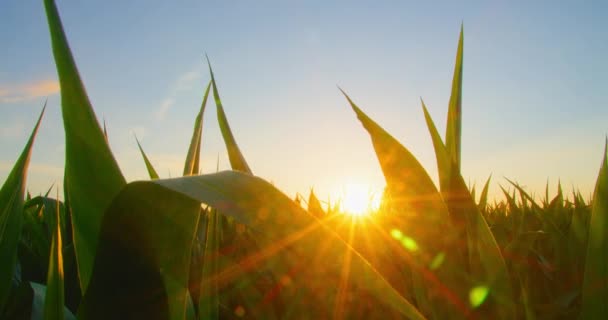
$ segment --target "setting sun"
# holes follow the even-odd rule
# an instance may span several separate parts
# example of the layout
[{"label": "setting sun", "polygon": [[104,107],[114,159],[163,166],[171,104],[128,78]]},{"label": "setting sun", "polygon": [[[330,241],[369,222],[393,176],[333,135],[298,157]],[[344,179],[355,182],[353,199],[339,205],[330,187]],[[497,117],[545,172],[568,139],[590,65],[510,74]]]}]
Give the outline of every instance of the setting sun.
[{"label": "setting sun", "polygon": [[344,185],[338,198],[339,198],[341,210],[346,214],[354,216],[364,216],[378,209],[380,205],[380,192],[373,190],[370,186],[363,184],[353,183]]}]

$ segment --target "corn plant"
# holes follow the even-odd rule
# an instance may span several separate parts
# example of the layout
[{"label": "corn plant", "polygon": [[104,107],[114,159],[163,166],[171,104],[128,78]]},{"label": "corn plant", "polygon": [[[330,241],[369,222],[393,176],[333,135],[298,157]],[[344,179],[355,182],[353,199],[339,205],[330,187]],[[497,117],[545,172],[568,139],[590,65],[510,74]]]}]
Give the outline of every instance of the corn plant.
[{"label": "corn plant", "polygon": [[[28,162],[44,108],[24,149],[0,191],[0,314],[1,318],[90,319],[221,319],[242,318],[285,319],[320,318],[351,319],[532,319],[599,318],[608,311],[608,269],[605,262],[608,245],[608,161],[604,152],[593,200],[585,201],[577,191],[567,198],[560,187],[552,200],[548,190],[541,204],[518,184],[509,180],[502,202],[488,202],[489,178],[477,200],[461,175],[462,89],[464,34],[461,28],[444,139],[439,133],[422,100],[422,109],[433,142],[439,175],[439,189],[411,152],[362,111],[343,90],[346,100],[370,137],[387,185],[381,207],[373,215],[357,220],[341,213],[339,207],[329,204],[326,211],[311,190],[307,210],[294,201],[252,171],[239,148],[228,121],[209,59],[210,82],[205,88],[184,164],[183,177],[161,179],[139,141],[135,140],[151,180],[126,183],[109,147],[107,135],[97,120],[72,55],[54,0],[44,0],[55,62],[61,86],[61,104],[65,132],[66,152],[63,203],[49,194],[32,198],[25,190]],[[211,93],[215,102],[220,129],[233,170],[199,175],[203,117]]]}]

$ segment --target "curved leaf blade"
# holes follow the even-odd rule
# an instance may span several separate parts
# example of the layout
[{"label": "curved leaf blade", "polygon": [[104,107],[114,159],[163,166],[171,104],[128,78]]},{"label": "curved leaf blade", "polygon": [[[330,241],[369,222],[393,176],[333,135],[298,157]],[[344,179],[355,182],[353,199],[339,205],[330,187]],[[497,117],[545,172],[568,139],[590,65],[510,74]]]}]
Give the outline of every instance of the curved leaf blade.
[{"label": "curved leaf blade", "polygon": [[200,207],[199,203],[179,194],[171,193],[152,181],[129,183],[116,197],[105,213],[100,231],[99,244],[90,282],[78,312],[78,318],[86,319],[183,319],[186,313],[188,280],[192,244],[199,217]]},{"label": "curved leaf blade", "polygon": [[[369,134],[386,181],[392,204],[398,208],[398,215],[393,222],[396,226],[410,233],[409,237],[415,240],[422,251],[428,253],[423,256],[416,256],[412,265],[413,270],[421,274],[425,279],[417,279],[413,289],[418,290],[417,297],[419,305],[429,305],[427,312],[432,312],[437,318],[453,317],[458,314],[465,318],[470,312],[470,308],[465,304],[469,280],[462,266],[459,243],[460,231],[451,222],[447,207],[437,189],[426,171],[414,156],[394,138],[358,108],[350,98],[343,92],[360,121]],[[428,267],[434,257],[442,252],[446,254],[445,263],[437,270],[429,271]]]},{"label": "curved leaf blade", "polygon": [[60,218],[59,199],[56,203],[55,226],[51,244],[49,265],[46,284],[47,286],[45,298],[44,313],[45,320],[51,320],[55,319],[62,320],[64,319],[64,273],[63,269],[62,240]]},{"label": "curved leaf blade", "polygon": [[61,88],[61,98],[62,110],[66,140],[65,185],[69,193],[66,197],[70,199],[72,214],[74,241],[81,287],[85,292],[92,269],[98,240],[99,230],[104,212],[114,198],[120,191],[126,182],[111,152],[92,108],[81,80],[66,37],[55,2],[51,0],[44,0],[51,39],[53,53]]},{"label": "curved leaf blade", "polygon": [[211,77],[213,88],[214,99],[216,104],[218,121],[227,150],[232,169],[235,170],[252,174],[252,172],[239,148],[233,135],[227,120],[218,91],[214,76],[208,57],[207,60]]},{"label": "curved leaf blade", "polygon": [[481,210],[485,210],[487,206],[487,201],[489,189],[489,187],[491,179],[491,174],[486,181],[483,188],[481,193],[479,202],[478,206],[480,209]]},{"label": "curved leaf blade", "polygon": [[497,313],[492,317],[499,317],[503,319],[513,319],[512,309],[507,304],[514,300],[507,267],[499,247],[483,216],[467,188],[463,178],[458,170],[453,170],[456,164],[451,161],[448,151],[444,145],[430,115],[422,101],[423,109],[436,154],[440,177],[440,181],[443,181],[442,193],[450,211],[451,217],[455,220],[463,221],[465,224],[471,273],[479,282],[490,286],[491,290],[490,295],[495,298],[494,310],[489,311]]},{"label": "curved leaf blade", "polygon": [[[308,249],[318,247],[320,238],[333,243],[345,252],[353,249],[328,227],[324,225],[268,182],[253,176],[235,171],[225,171],[220,173],[174,179],[157,180],[152,182],[165,188],[206,204],[216,209],[219,213],[229,216],[242,223],[265,239],[267,244],[277,250],[287,247],[305,256]],[[362,276],[350,278],[356,284],[368,290],[380,300],[403,315],[412,319],[425,319],[422,315],[404,298],[361,256],[353,250],[352,257],[352,274],[358,274]],[[328,256],[326,267],[336,274],[340,273],[342,260],[340,256]],[[304,230],[310,230],[310,234],[302,235]]]},{"label": "curved leaf blade", "polygon": [[598,175],[593,198],[591,218],[589,224],[589,229],[582,294],[582,304],[581,319],[603,318],[608,312],[608,263],[606,257],[606,252],[608,252],[608,156],[607,152],[608,146],[608,140],[604,150],[602,164]]},{"label": "curved leaf blade", "polygon": [[158,174],[151,163],[149,159],[145,153],[139,141],[135,135],[136,142],[145,164],[148,172],[151,179],[159,179],[159,175]]},{"label": "curved leaf blade", "polygon": [[13,273],[17,258],[17,250],[22,228],[23,218],[23,209],[27,171],[30,159],[32,147],[46,107],[46,102],[33,130],[24,148],[0,190],[0,262],[0,300],[0,311],[2,311],[8,298],[12,282]]},{"label": "curved leaf blade", "polygon": [[195,120],[194,132],[192,137],[187,156],[185,163],[183,175],[185,176],[190,175],[195,175],[199,173],[199,168],[201,145],[202,138],[203,116],[205,110],[208,97],[211,85],[210,81],[206,88],[201,105],[200,110]]},{"label": "curved leaf blade", "polygon": [[463,62],[463,42],[464,38],[463,25],[461,25],[456,60],[453,77],[451,93],[448,110],[446,130],[446,144],[445,144],[452,161],[455,165],[455,169],[460,173],[461,151],[461,139],[462,117],[462,109],[461,105],[462,101],[462,84]]}]

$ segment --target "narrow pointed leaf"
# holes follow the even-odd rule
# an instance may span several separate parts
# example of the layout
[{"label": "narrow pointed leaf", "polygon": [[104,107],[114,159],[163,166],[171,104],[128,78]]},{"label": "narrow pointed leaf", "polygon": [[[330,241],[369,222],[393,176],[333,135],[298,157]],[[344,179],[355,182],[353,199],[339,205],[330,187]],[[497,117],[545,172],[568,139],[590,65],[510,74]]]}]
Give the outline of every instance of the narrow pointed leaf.
[{"label": "narrow pointed leaf", "polygon": [[219,270],[219,237],[220,233],[219,224],[220,220],[218,215],[217,210],[210,210],[207,226],[202,273],[201,277],[199,305],[199,320],[214,319],[219,319],[219,301],[218,282],[214,281],[214,276],[218,274]]},{"label": "narrow pointed leaf", "polygon": [[446,131],[446,147],[451,158],[451,160],[455,165],[455,169],[460,173],[461,150],[461,138],[462,116],[462,110],[461,106],[462,100],[462,83],[463,61],[463,27],[461,27],[453,78],[448,111]]},{"label": "narrow pointed leaf", "polygon": [[104,212],[125,184],[125,180],[109,148],[98,122],[81,80],[64,32],[56,5],[53,0],[44,0],[45,5],[54,57],[61,88],[61,100],[66,142],[65,179],[72,212],[73,234],[81,289],[86,290],[91,272],[98,242],[99,230]]},{"label": "narrow pointed leaf", "polygon": [[140,143],[136,136],[135,137],[136,141],[141,154],[146,166],[148,172],[151,179],[159,179],[159,177],[156,171],[151,163],[148,158],[140,144]]},{"label": "narrow pointed leaf", "polygon": [[491,174],[486,181],[486,182],[481,193],[479,202],[478,207],[481,209],[479,210],[483,210],[486,208],[487,204],[487,202],[489,187],[491,179]]},{"label": "narrow pointed leaf", "polygon": [[235,170],[252,174],[251,170],[240,150],[236,142],[229,125],[222,104],[218,91],[213,72],[208,57],[207,60],[211,76],[211,80],[213,87],[213,91],[215,103],[216,103],[218,120],[222,135],[227,149],[230,162],[232,169]]},{"label": "narrow pointed leaf", "polygon": [[387,190],[391,198],[391,205],[398,210],[392,222],[399,229],[407,230],[409,238],[414,239],[419,249],[427,254],[420,256],[416,256],[415,264],[410,266],[425,274],[424,269],[431,264],[433,257],[442,252],[446,253],[447,257],[443,266],[434,272],[438,276],[425,278],[424,282],[419,281],[420,290],[424,291],[428,301],[418,301],[419,304],[426,304],[448,306],[447,308],[434,309],[441,313],[438,317],[446,317],[457,312],[465,317],[470,311],[465,302],[467,277],[463,275],[463,271],[458,240],[460,233],[451,222],[448,210],[440,194],[428,174],[414,156],[394,138],[358,108],[350,98],[343,92],[364,128],[368,131],[387,184]]},{"label": "narrow pointed leaf", "polygon": [[46,103],[23,150],[5,181],[0,191],[0,300],[0,313],[3,309],[8,297],[12,282],[13,273],[17,258],[17,250],[22,228],[23,218],[23,207],[28,167],[33,143],[42,119],[46,105]]},{"label": "narrow pointed leaf", "polygon": [[607,152],[608,144],[607,140],[602,158],[602,164],[598,176],[593,197],[591,218],[589,224],[589,230],[582,293],[582,306],[581,319],[599,319],[605,317],[608,312],[608,261],[605,256],[608,251],[608,156]]},{"label": "narrow pointed leaf", "polygon": [[318,218],[324,217],[325,213],[322,208],[320,202],[316,196],[313,190],[312,189],[309,196],[308,205],[308,212],[315,216]]},{"label": "narrow pointed leaf", "polygon": [[104,118],[103,123],[103,131],[104,137],[106,141],[106,142],[109,146],[108,132],[107,131],[106,122]]},{"label": "narrow pointed leaf", "polygon": [[201,105],[200,110],[195,120],[195,124],[193,133],[187,156],[185,163],[183,176],[199,174],[200,153],[202,137],[203,117],[211,85],[210,81],[206,88]]},{"label": "narrow pointed leaf", "polygon": [[[484,283],[489,284],[491,289],[490,294],[495,297],[493,316],[508,320],[513,318],[512,309],[505,304],[514,300],[506,264],[494,237],[466,186],[464,180],[458,171],[447,169],[442,170],[443,167],[453,168],[455,164],[449,165],[450,157],[428,112],[423,103],[423,108],[428,127],[434,146],[439,168],[440,181],[450,181],[443,193],[450,211],[450,215],[465,220],[471,262],[474,276]],[[449,173],[451,177],[444,177]]]},{"label": "narrow pointed leaf", "polygon": [[55,319],[60,320],[64,319],[64,281],[62,245],[59,202],[57,199],[56,208],[56,217],[50,253],[50,258],[46,284],[47,288],[45,297],[44,314],[45,320],[51,320]]}]

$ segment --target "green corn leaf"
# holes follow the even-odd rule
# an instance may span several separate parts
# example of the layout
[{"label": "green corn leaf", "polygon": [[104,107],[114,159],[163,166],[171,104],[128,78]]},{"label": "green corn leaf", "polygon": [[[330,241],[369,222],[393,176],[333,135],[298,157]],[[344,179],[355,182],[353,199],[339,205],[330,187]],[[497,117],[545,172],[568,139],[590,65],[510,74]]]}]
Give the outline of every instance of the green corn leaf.
[{"label": "green corn leaf", "polygon": [[487,202],[489,187],[491,179],[491,174],[486,181],[486,183],[485,183],[481,193],[479,202],[478,207],[481,209],[479,210],[484,210],[487,206]]},{"label": "green corn leaf", "polygon": [[219,273],[219,268],[220,224],[220,219],[216,210],[213,209],[208,212],[208,218],[202,272],[201,277],[199,305],[199,320],[214,319],[219,319],[219,305],[218,284],[214,277]]},{"label": "green corn leaf", "polygon": [[65,185],[69,193],[65,197],[70,199],[72,215],[73,233],[81,289],[86,290],[91,272],[98,242],[99,230],[104,212],[125,184],[125,180],[110,150],[88,98],[69,47],[61,22],[57,8],[53,0],[44,0],[51,38],[52,47],[60,83],[62,110],[66,140]]},{"label": "green corn leaf", "polygon": [[183,175],[185,176],[190,175],[194,175],[199,173],[199,168],[201,145],[202,138],[203,116],[207,101],[211,85],[210,81],[206,88],[200,110],[195,120],[194,130],[185,163]]},{"label": "green corn leaf", "polygon": [[[387,190],[391,198],[391,205],[398,210],[392,222],[398,229],[407,230],[409,238],[416,241],[418,249],[426,254],[410,260],[415,271],[428,275],[425,269],[437,254],[444,252],[448,254],[442,267],[434,271],[436,276],[428,277],[418,284],[421,287],[414,290],[423,290],[428,301],[418,301],[418,305],[428,305],[437,306],[441,304],[443,308],[430,308],[434,313],[438,312],[437,317],[442,318],[459,313],[464,317],[469,311],[465,301],[468,278],[463,267],[461,250],[457,241],[459,234],[450,220],[448,210],[439,193],[428,174],[415,157],[394,138],[381,127],[361,111],[347,95],[343,92],[364,128],[368,131],[387,184]],[[445,289],[445,285],[451,290],[451,294],[447,295]],[[440,279],[441,285],[437,284],[436,277]]]},{"label": "green corn leaf", "polygon": [[209,70],[211,75],[211,80],[213,87],[213,91],[215,103],[216,103],[218,120],[222,135],[227,148],[230,163],[233,170],[235,170],[252,174],[252,172],[240,150],[236,142],[231,130],[221,102],[214,76],[208,57],[207,60],[209,66]]},{"label": "green corn leaf", "polygon": [[519,191],[522,202],[526,200],[530,202],[533,208],[536,210],[542,211],[542,209],[534,200],[531,195],[526,192],[519,184],[507,178],[504,178],[511,184]]},{"label": "green corn leaf", "polygon": [[591,218],[589,224],[589,230],[582,293],[582,304],[581,319],[598,319],[602,318],[608,314],[608,261],[605,256],[608,251],[608,156],[607,152],[608,144],[608,139],[602,157],[602,162],[595,188],[592,205],[592,209]]},{"label": "green corn leaf", "polygon": [[50,258],[46,286],[47,286],[45,298],[44,315],[45,320],[51,320],[55,319],[64,320],[64,273],[63,269],[62,240],[60,218],[60,208],[58,199],[56,205],[55,223],[50,252]]},{"label": "green corn leaf", "polygon": [[103,131],[104,137],[106,141],[106,142],[109,146],[108,132],[107,131],[106,122],[104,118],[103,123]]},{"label": "green corn leaf", "polygon": [[[450,181],[443,193],[452,217],[464,218],[469,246],[469,255],[472,266],[472,273],[479,281],[490,285],[490,295],[495,297],[494,316],[504,319],[513,319],[512,309],[506,305],[513,297],[508,271],[504,259],[493,235],[470,194],[462,177],[458,171],[450,170],[455,164],[449,165],[450,157],[423,102],[422,104],[424,113],[434,146],[438,164],[441,181]],[[451,177],[445,177],[448,173]]]},{"label": "green corn leaf", "polygon": [[128,185],[117,195],[105,213],[99,235],[99,244],[90,283],[79,308],[78,319],[183,319],[186,314],[188,278],[192,245],[200,211],[200,204],[182,195],[168,192],[162,187],[152,182],[148,183],[138,182]]},{"label": "green corn leaf", "polygon": [[0,303],[0,313],[3,310],[11,288],[14,269],[17,259],[17,249],[22,229],[23,219],[23,208],[27,175],[27,170],[29,163],[31,154],[32,146],[42,119],[46,106],[46,102],[33,130],[22,152],[5,181],[0,190],[0,262]]},{"label": "green corn leaf", "polygon": [[159,177],[156,171],[151,163],[148,158],[140,144],[139,139],[138,141],[137,136],[135,136],[136,141],[141,154],[146,166],[148,172],[151,179],[159,179]]},{"label": "green corn leaf", "polygon": [[[233,218],[257,233],[267,246],[259,255],[259,259],[246,264],[255,267],[254,261],[262,261],[288,249],[312,260],[311,253],[315,254],[321,238],[345,251],[353,249],[334,232],[292,201],[269,183],[251,175],[234,171],[228,171],[215,174],[130,183],[116,198],[104,218],[100,244],[91,282],[78,315],[86,319],[99,319],[119,316],[123,319],[136,317],[181,319],[184,313],[190,250],[198,217],[200,202],[207,204],[222,214]],[[422,315],[405,299],[359,254],[352,251],[351,283],[366,289],[382,302],[410,319],[425,319]],[[314,267],[325,268],[340,275],[342,256],[328,255],[324,265]],[[228,281],[234,278],[218,275],[215,281]],[[232,275],[235,269],[227,268],[225,274]]]},{"label": "green corn leaf", "polygon": [[461,148],[462,109],[461,107],[462,99],[462,84],[463,62],[463,40],[464,36],[463,27],[461,24],[461,28],[453,77],[451,93],[448,111],[446,131],[446,147],[451,158],[455,165],[456,170],[460,173]]},{"label": "green corn leaf", "polygon": [[387,183],[387,187],[393,198],[392,202],[402,202],[408,206],[412,207],[418,212],[425,212],[425,215],[433,218],[438,222],[445,221],[448,217],[447,209],[441,199],[440,195],[428,174],[415,157],[394,138],[358,108],[346,93],[340,89],[345,96],[354,111],[366,130],[370,133],[373,145],[377,155]]}]

